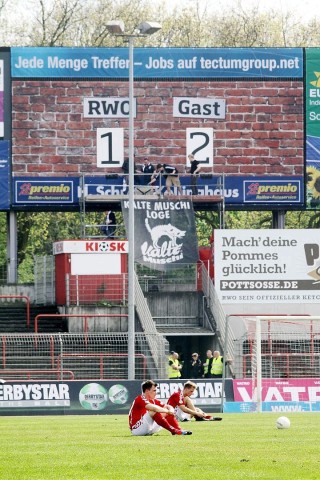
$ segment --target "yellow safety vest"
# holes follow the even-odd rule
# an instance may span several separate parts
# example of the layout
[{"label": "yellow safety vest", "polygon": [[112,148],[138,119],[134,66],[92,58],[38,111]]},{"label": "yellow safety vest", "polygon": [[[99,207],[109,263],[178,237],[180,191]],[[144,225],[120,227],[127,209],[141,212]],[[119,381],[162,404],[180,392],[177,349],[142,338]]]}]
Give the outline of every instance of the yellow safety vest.
[{"label": "yellow safety vest", "polygon": [[221,356],[217,357],[219,358],[214,358],[212,363],[211,372],[212,375],[222,375],[223,371],[223,357]]},{"label": "yellow safety vest", "polygon": [[[180,370],[177,370],[172,367],[173,366],[169,364],[168,371],[168,377],[171,378],[179,378],[181,377],[181,373]],[[179,361],[178,359],[174,359],[171,357],[169,357],[169,361],[172,361],[174,365],[179,366]]]},{"label": "yellow safety vest", "polygon": [[208,357],[205,362],[203,364],[203,372],[205,376],[208,372],[209,367],[209,363],[210,359]]}]

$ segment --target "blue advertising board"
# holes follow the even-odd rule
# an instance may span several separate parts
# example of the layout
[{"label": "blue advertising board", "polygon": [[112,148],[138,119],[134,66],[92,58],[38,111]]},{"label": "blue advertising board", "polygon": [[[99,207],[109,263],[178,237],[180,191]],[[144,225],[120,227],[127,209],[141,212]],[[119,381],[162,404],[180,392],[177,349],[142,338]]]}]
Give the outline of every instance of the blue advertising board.
[{"label": "blue advertising board", "polygon": [[[284,401],[280,402],[274,401],[272,402],[262,402],[262,412],[284,413],[303,412],[320,412],[320,402],[314,402],[298,401],[294,402]],[[258,411],[258,406],[256,402],[227,402],[224,404],[223,413],[250,413]]]},{"label": "blue advertising board", "polygon": [[[249,78],[253,79],[266,78],[303,78],[303,50],[299,48],[134,48],[134,74],[136,78],[199,78],[203,79],[218,78]],[[129,48],[98,48],[36,47],[13,47],[11,51],[12,60],[11,65],[12,78],[128,78],[129,68]]]},{"label": "blue advertising board", "polygon": [[[41,210],[44,206],[46,210],[61,208],[66,209],[78,209],[82,198],[82,181],[86,198],[94,194],[95,200],[90,202],[92,207],[102,207],[101,203],[106,201],[106,197],[110,196],[110,201],[114,202],[119,195],[119,206],[126,188],[121,175],[87,176],[82,178],[78,177],[47,177],[42,179],[38,177],[14,177],[12,186],[13,194],[12,206],[16,209],[28,207]],[[224,196],[226,208],[237,208],[245,205],[249,207],[279,208],[291,206],[302,207],[304,203],[304,177],[274,177],[228,176],[223,179],[218,176],[205,174],[199,176],[198,183],[199,196],[205,197],[198,208],[206,209],[204,205],[207,199],[207,208],[212,208],[210,197]],[[190,177],[181,175],[180,178],[183,195],[191,195]],[[157,194],[163,194],[165,190],[163,182],[157,188]],[[136,194],[143,193],[143,188],[136,186]],[[196,210],[198,202],[194,202],[194,207]]]},{"label": "blue advertising board", "polygon": [[0,211],[5,211],[10,209],[10,170],[11,172],[10,165],[10,145],[9,141],[4,140],[0,142]]}]

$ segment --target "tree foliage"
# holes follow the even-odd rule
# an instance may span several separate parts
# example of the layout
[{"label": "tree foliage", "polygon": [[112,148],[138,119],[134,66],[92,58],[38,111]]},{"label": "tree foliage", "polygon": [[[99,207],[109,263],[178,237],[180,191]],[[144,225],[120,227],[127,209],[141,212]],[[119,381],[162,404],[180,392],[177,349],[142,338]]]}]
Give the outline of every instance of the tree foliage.
[{"label": "tree foliage", "polygon": [[[225,1],[195,0],[187,0],[176,3],[173,8],[168,0],[82,0],[0,0],[0,17],[2,24],[0,35],[2,45],[63,46],[106,46],[122,44],[122,39],[113,39],[107,32],[106,25],[108,21],[122,19],[125,23],[127,32],[132,32],[142,19],[160,21],[163,29],[156,35],[147,39],[148,45],[166,47],[304,47],[319,46],[320,37],[320,20],[316,17],[304,23],[294,11],[282,11],[270,8],[262,9],[259,0],[249,4],[244,0]],[[19,18],[11,12],[19,10]],[[136,42],[144,44],[146,40],[142,39]]]}]

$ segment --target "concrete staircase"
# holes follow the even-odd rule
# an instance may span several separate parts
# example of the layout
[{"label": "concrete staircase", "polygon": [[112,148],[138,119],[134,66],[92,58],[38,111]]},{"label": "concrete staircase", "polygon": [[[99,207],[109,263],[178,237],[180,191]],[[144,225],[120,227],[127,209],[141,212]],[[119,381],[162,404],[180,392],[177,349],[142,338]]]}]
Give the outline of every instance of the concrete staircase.
[{"label": "concrete staircase", "polygon": [[[23,304],[15,302],[10,304],[0,304],[0,333],[34,333],[34,319],[39,314],[53,314],[58,313],[56,306],[37,306],[31,305],[30,310],[30,325],[28,329],[27,324],[27,315],[26,304]],[[48,319],[44,319],[39,322],[38,329],[38,333],[52,333],[67,332],[67,323],[65,319],[59,318],[52,318]]]}]

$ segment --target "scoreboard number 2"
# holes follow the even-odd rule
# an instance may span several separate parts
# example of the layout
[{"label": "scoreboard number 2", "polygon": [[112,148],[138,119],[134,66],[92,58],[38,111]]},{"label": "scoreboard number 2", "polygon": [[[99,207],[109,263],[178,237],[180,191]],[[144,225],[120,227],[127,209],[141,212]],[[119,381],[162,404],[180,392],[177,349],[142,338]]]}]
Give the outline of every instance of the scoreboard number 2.
[{"label": "scoreboard number 2", "polygon": [[97,168],[116,167],[121,167],[124,157],[124,128],[97,128]]},{"label": "scoreboard number 2", "polygon": [[[193,154],[195,158],[201,165],[211,167],[213,166],[213,128],[186,128],[186,134],[187,156],[188,157],[189,154]],[[190,166],[190,162],[187,157],[187,161],[187,166]]]}]

